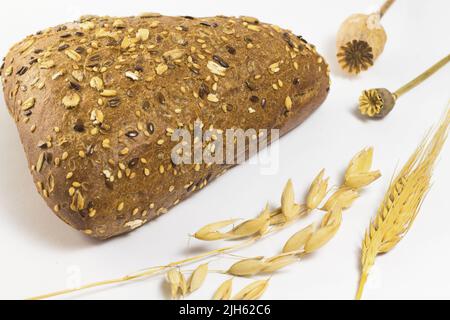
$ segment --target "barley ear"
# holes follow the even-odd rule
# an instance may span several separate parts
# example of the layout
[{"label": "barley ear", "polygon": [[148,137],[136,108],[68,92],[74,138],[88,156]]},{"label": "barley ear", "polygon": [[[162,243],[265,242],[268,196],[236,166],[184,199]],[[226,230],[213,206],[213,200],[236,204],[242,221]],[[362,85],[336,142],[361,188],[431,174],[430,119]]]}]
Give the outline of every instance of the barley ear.
[{"label": "barley ear", "polygon": [[370,271],[375,262],[376,257],[381,254],[386,253],[393,249],[398,242],[407,234],[413,224],[431,184],[431,179],[435,163],[446,140],[450,124],[450,109],[447,109],[446,113],[439,126],[434,132],[432,136],[427,136],[419,145],[410,157],[397,176],[390,185],[380,206],[376,216],[370,224],[362,243],[361,256],[361,271],[360,282],[356,296],[356,299],[361,299],[366,281]]},{"label": "barley ear", "polygon": [[362,298],[363,291],[368,277],[368,274],[365,272],[364,271],[361,275],[356,296],[356,300],[361,300]]}]

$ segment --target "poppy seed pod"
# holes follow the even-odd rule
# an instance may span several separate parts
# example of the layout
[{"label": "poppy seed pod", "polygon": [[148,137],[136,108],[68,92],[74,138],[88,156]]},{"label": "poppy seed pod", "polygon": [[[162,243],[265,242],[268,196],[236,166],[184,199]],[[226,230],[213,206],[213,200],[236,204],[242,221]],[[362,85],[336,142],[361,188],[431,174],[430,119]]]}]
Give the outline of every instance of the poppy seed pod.
[{"label": "poppy seed pod", "polygon": [[384,49],[387,39],[386,33],[380,22],[381,16],[378,12],[369,15],[361,14],[355,14],[346,19],[341,26],[338,32],[337,39],[337,56],[339,64],[343,70],[351,74],[356,74],[366,70],[373,65],[375,60],[380,56]]},{"label": "poppy seed pod", "polygon": [[364,90],[360,97],[359,102],[359,109],[362,115],[365,115],[371,118],[382,118],[386,116],[393,108],[395,104],[397,98],[395,94],[384,88],[377,88],[377,89]]}]

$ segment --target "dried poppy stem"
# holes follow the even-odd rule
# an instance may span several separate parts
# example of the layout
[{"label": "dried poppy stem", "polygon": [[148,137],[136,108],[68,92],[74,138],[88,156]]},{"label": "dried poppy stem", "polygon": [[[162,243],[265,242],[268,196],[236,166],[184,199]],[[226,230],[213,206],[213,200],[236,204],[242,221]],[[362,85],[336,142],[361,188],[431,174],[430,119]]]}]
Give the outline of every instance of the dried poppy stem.
[{"label": "dried poppy stem", "polygon": [[380,88],[365,90],[360,97],[359,102],[359,109],[362,115],[365,115],[371,118],[383,118],[393,109],[398,98],[411,90],[423,82],[447,64],[450,60],[450,54],[449,54],[414,79],[398,89],[394,93],[384,88]]},{"label": "dried poppy stem", "polygon": [[383,17],[384,15],[389,9],[395,1],[396,0],[387,0],[382,6],[379,11],[380,17]]},{"label": "dried poppy stem", "polygon": [[396,91],[395,90],[394,94],[397,98],[414,88],[420,84],[431,76],[444,66],[450,61],[450,54],[449,54],[428,69],[417,77],[400,88]]}]

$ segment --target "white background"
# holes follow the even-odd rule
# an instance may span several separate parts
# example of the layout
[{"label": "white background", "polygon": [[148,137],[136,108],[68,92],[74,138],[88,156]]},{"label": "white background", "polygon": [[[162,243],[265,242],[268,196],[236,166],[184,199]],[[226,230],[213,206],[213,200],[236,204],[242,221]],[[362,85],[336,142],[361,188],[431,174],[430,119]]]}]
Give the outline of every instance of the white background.
[{"label": "white background", "polygon": [[[350,157],[365,146],[375,146],[374,165],[384,174],[345,215],[342,227],[333,241],[314,255],[274,276],[264,299],[353,299],[358,281],[360,244],[366,227],[373,216],[395,170],[404,163],[429,128],[438,122],[449,101],[449,66],[416,89],[400,99],[395,110],[383,121],[364,121],[355,116],[355,107],[361,90],[373,87],[384,87],[394,90],[450,52],[449,19],[450,1],[399,0],[382,20],[389,37],[385,51],[370,71],[355,78],[347,78],[337,69],[334,45],[335,34],[341,22],[351,13],[375,11],[383,1],[324,1],[248,1],[168,1],[90,1],[16,0],[3,3],[0,13],[0,55],[4,56],[11,45],[27,35],[43,28],[76,19],[82,14],[131,15],[149,11],[172,15],[208,16],[215,15],[248,15],[291,29],[316,45],[331,65],[333,82],[330,94],[323,106],[301,126],[280,141],[280,168],[275,175],[261,175],[258,166],[246,164],[234,169],[201,192],[178,206],[163,217],[128,235],[104,243],[92,240],[68,227],[55,217],[35,190],[14,123],[8,114],[4,101],[0,101],[0,298],[23,298],[67,287],[79,275],[83,283],[115,277],[150,266],[164,264],[209,249],[219,247],[221,243],[206,244],[189,239],[188,235],[206,223],[229,218],[255,216],[267,201],[276,206],[283,187],[288,178],[293,178],[300,202],[315,174],[324,167],[337,185]],[[365,298],[372,299],[450,298],[450,203],[449,199],[450,175],[450,146],[446,145],[434,175],[434,184],[410,233],[391,253],[378,258],[366,288]],[[168,298],[163,279],[159,277],[130,284],[88,291],[67,298],[99,299],[120,298],[151,299]],[[289,236],[304,224],[297,225],[238,254],[247,256],[275,254]],[[213,273],[203,288],[190,297],[197,299],[208,299],[225,277]],[[213,269],[224,268],[235,260],[226,257],[211,263]],[[250,280],[235,279],[235,291]],[[320,213],[315,213],[310,220],[320,219]]]}]

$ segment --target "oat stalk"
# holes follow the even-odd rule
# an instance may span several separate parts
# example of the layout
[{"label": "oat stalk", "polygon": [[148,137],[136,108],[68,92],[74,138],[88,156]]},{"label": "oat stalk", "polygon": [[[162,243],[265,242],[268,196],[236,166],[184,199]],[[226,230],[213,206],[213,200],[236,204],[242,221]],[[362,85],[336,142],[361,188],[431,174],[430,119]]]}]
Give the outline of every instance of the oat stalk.
[{"label": "oat stalk", "polygon": [[29,299],[31,300],[41,300],[55,297],[77,292],[97,287],[101,287],[109,285],[118,284],[146,278],[158,275],[172,268],[178,267],[203,260],[211,257],[243,248],[253,243],[259,239],[257,238],[251,238],[243,242],[235,245],[213,250],[191,257],[181,260],[173,262],[163,266],[152,267],[118,278],[95,282],[81,286],[78,288],[68,289],[57,291],[47,294],[36,296]]},{"label": "oat stalk", "polygon": [[362,298],[363,290],[371,268],[374,264],[377,256],[389,252],[400,242],[410,229],[420,209],[422,203],[430,187],[432,174],[436,160],[446,140],[450,123],[450,108],[444,118],[432,137],[426,137],[414,152],[395,179],[391,183],[377,214],[366,232],[362,245],[361,256],[361,271],[360,282],[356,296],[358,300]]},{"label": "oat stalk", "polygon": [[[217,230],[232,224],[238,220],[230,220],[209,224],[198,231],[195,236],[200,239],[211,241],[221,239],[243,239],[238,244],[210,251],[165,265],[148,268],[126,276],[84,285],[78,288],[63,290],[30,298],[34,300],[46,299],[92,288],[138,280],[158,275],[168,271],[168,280],[171,285],[173,298],[196,290],[202,283],[207,272],[201,271],[201,279],[194,281],[194,287],[191,287],[193,279],[186,282],[180,271],[176,269],[184,265],[195,263],[214,256],[237,250],[250,245],[272,234],[280,231],[310,213],[318,207],[327,193],[328,179],[324,179],[324,173],[322,170],[311,185],[307,198],[306,205],[295,204],[292,182],[288,181],[281,198],[281,207],[271,211],[267,205],[263,211],[257,218],[245,221],[226,233]],[[349,207],[356,198],[349,190],[358,190],[346,185],[348,179],[351,179],[353,185],[360,188],[377,179],[380,175],[369,172],[372,161],[372,149],[366,149],[354,157],[347,170],[346,181],[340,189],[330,197],[333,201],[328,200],[326,206],[328,212],[323,219],[320,227],[315,229],[305,246],[298,250],[293,249],[288,252],[284,252],[274,257],[262,260],[264,264],[260,271],[264,273],[272,273],[294,262],[307,253],[311,253],[325,244],[337,230],[341,219],[341,210]],[[368,182],[366,174],[371,175]]]}]

